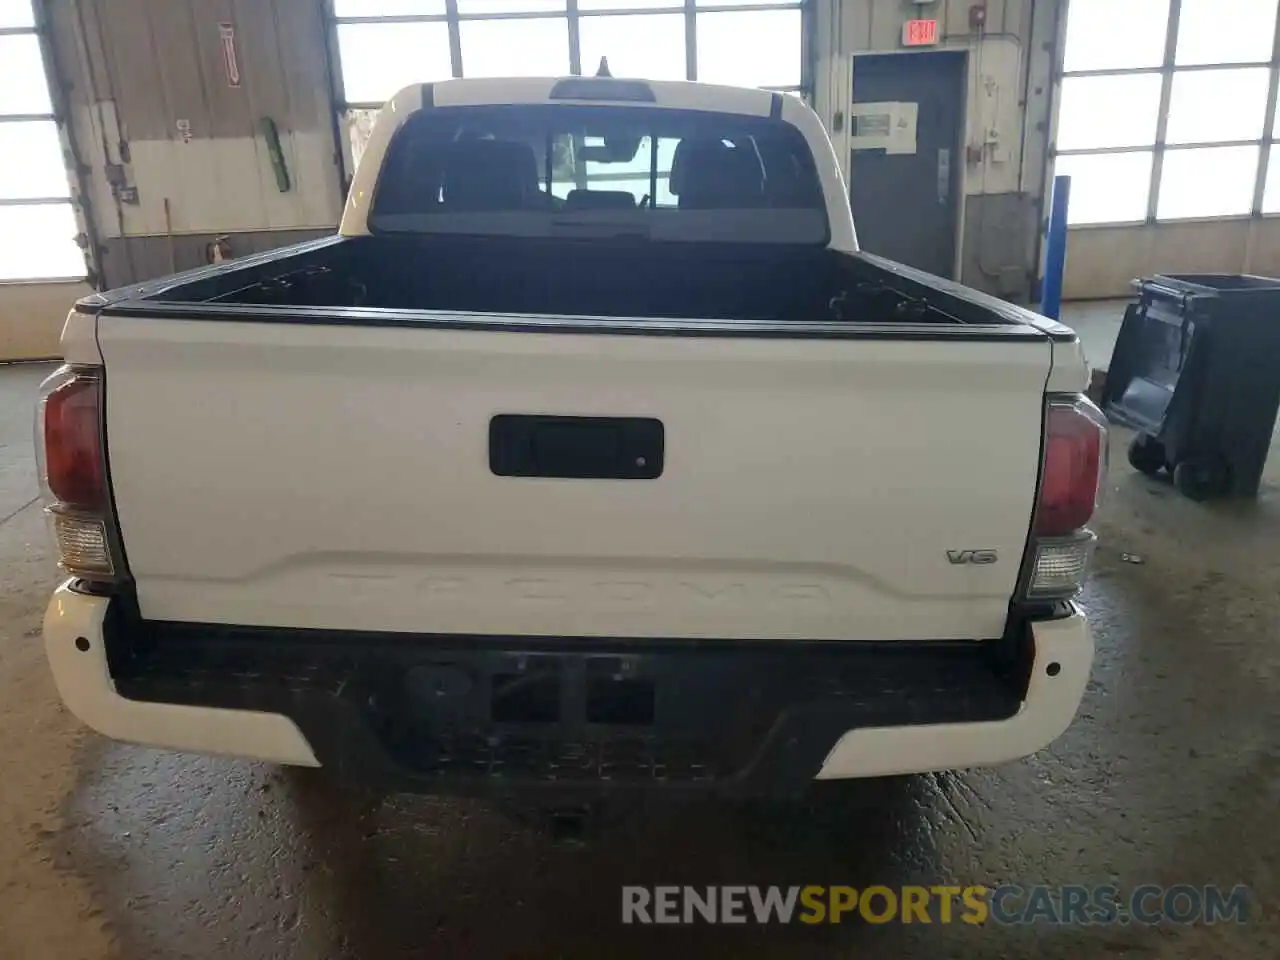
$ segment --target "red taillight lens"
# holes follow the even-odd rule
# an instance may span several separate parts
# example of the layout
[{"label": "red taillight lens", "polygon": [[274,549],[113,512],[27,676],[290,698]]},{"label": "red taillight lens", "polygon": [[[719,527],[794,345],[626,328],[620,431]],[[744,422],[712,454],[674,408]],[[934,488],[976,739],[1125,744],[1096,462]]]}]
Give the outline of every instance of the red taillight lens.
[{"label": "red taillight lens", "polygon": [[1087,399],[1081,397],[1070,400],[1050,402],[1047,410],[1044,458],[1036,517],[1036,535],[1041,536],[1065,536],[1085,526],[1096,509],[1106,463],[1106,425],[1101,412]]},{"label": "red taillight lens", "polygon": [[52,497],[61,505],[83,511],[98,512],[105,508],[107,501],[101,434],[101,379],[92,373],[76,373],[55,388],[45,397],[43,406],[44,480]]},{"label": "red taillight lens", "polygon": [[62,568],[82,580],[113,583],[123,574],[122,558],[106,478],[106,464],[102,430],[103,396],[102,370],[96,367],[63,366],[48,377],[40,387],[40,398],[36,408],[35,441],[41,489]]}]

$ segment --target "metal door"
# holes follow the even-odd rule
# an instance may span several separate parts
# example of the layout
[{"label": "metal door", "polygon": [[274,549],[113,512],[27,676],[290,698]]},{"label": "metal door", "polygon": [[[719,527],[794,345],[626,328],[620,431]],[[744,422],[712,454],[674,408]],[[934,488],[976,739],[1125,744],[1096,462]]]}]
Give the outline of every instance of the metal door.
[{"label": "metal door", "polygon": [[965,85],[965,55],[959,51],[857,56],[853,58],[850,179],[851,201],[860,243],[863,249],[944,277],[954,277],[958,218]]}]

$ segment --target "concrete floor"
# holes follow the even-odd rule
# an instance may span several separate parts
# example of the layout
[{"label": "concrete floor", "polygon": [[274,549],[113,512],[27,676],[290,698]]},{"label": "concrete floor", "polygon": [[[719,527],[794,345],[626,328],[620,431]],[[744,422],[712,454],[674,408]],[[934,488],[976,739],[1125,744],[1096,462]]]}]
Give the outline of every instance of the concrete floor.
[{"label": "concrete floor", "polygon": [[[43,368],[0,368],[0,801],[0,958],[18,960],[238,956],[245,960],[330,958],[683,956],[981,958],[1276,958],[1280,952],[1280,564],[1280,464],[1273,465],[1260,503],[1206,508],[1181,499],[1165,485],[1136,475],[1116,457],[1096,575],[1086,593],[1101,652],[1078,720],[1059,742],[1032,759],[1005,768],[834,786],[799,811],[748,811],[699,806],[655,811],[645,822],[605,828],[583,842],[556,841],[476,803],[411,797],[378,798],[335,786],[320,775],[226,760],[174,755],[109,742],[83,731],[57,700],[40,648],[39,623],[54,573],[34,492],[29,433],[29,401]],[[1256,894],[1253,923],[1182,927],[845,926],[801,929],[624,929],[618,922],[621,884],[775,883],[1138,884],[1249,884]]]},{"label": "concrete floor", "polygon": [[1098,300],[1063,303],[1061,322],[1073,328],[1079,336],[1086,358],[1093,369],[1108,370],[1111,356],[1129,300]]}]

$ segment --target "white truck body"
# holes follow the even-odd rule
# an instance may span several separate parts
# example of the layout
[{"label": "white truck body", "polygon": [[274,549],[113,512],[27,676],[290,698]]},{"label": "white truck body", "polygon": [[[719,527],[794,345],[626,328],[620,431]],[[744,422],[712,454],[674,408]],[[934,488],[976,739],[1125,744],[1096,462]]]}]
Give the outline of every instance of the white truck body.
[{"label": "white truck body", "polygon": [[[240,280],[273,268],[270,254],[109,294],[80,304],[64,331],[65,359],[101,384],[111,575],[73,579],[57,593],[45,624],[49,655],[63,698],[86,722],[111,736],[180,748],[346,767],[342,754],[313,742],[338,721],[315,719],[296,683],[284,702],[245,692],[265,665],[234,671],[238,692],[203,701],[177,663],[208,655],[201,677],[226,658],[214,648],[303,650],[310,639],[348,651],[395,649],[379,674],[420,671],[439,697],[458,695],[456,713],[425,707],[415,737],[465,722],[488,738],[543,722],[551,739],[611,748],[618,727],[672,730],[661,718],[681,686],[681,651],[719,657],[708,676],[760,659],[759,671],[789,671],[799,650],[848,660],[851,677],[880,650],[947,651],[971,670],[978,647],[1018,647],[1000,670],[1017,674],[1014,699],[988,716],[967,706],[896,713],[894,705],[928,693],[892,694],[862,722],[824,727],[804,777],[860,776],[999,762],[1037,750],[1069,724],[1086,682],[1093,649],[1083,617],[1066,598],[1037,604],[1026,594],[1044,462],[1047,398],[1079,395],[1088,379],[1078,344],[1065,327],[949,283],[859,254],[840,170],[816,116],[793,98],[707,85],[648,83],[646,101],[588,95],[591,109],[688,111],[766,119],[792,127],[809,147],[825,207],[827,252],[916,291],[933,316],[793,319],[419,309],[237,300]],[[331,258],[357,244],[396,243],[370,227],[381,174],[403,126],[426,113],[473,107],[551,104],[564,80],[474,80],[405,89],[384,110],[353,183],[338,239],[296,253],[310,278],[339,272]],[[644,676],[649,699],[636,715],[571,716],[577,672],[607,658],[611,677]],[[472,686],[492,693],[532,657],[554,662],[554,720],[539,703],[477,719]],[[628,423],[659,422],[658,475],[616,474],[618,453],[589,452],[585,477],[564,466],[587,444],[626,447]],[[497,421],[519,417],[541,459],[533,473],[504,475],[496,465]],[[760,787],[766,746],[735,749],[722,771],[688,779]],[[816,696],[801,679],[791,701],[759,710],[777,730]],[[368,721],[399,766],[412,766],[386,712]],[[413,787],[454,789],[437,767],[413,770]],[[169,651],[163,678],[137,673],[150,650]],[[487,760],[482,779],[515,789],[511,768]],[[565,785],[564,763],[533,778]],[[957,676],[946,658],[927,669]],[[611,779],[595,764],[591,788]],[[384,700],[411,696],[377,687]],[[516,667],[490,664],[502,652]]]},{"label": "white truck body", "polygon": [[[206,321],[138,322],[131,318],[103,318],[98,337],[111,380],[107,403],[114,497],[143,616],[153,619],[377,631],[547,635],[788,639],[982,638],[1002,632],[1033,507],[1042,416],[1039,406],[1017,402],[1044,389],[1046,344],[650,339],[341,327],[244,326]],[[656,417],[667,427],[667,469],[655,484],[512,480],[489,471],[486,426],[498,412],[522,411]],[[961,566],[948,562],[947,549],[994,549],[1012,562]],[[638,396],[636,378],[652,388]]]}]

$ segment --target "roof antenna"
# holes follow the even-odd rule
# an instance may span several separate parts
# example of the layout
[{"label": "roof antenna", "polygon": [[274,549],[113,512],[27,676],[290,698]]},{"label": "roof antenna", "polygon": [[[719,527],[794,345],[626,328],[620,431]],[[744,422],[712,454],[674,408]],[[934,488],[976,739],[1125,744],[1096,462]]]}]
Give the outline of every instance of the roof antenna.
[{"label": "roof antenna", "polygon": [[602,56],[595,77],[612,78],[612,74],[608,66],[607,57]]}]

